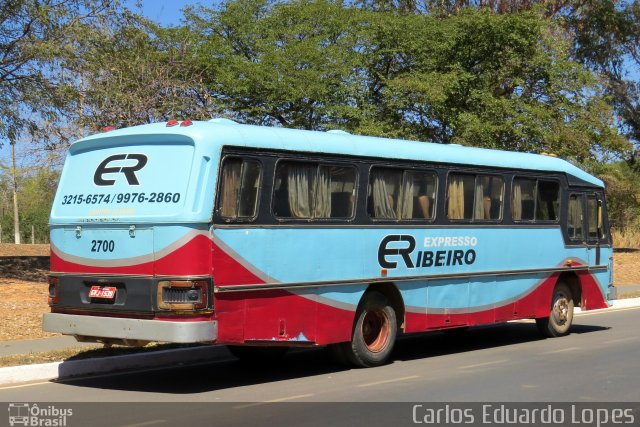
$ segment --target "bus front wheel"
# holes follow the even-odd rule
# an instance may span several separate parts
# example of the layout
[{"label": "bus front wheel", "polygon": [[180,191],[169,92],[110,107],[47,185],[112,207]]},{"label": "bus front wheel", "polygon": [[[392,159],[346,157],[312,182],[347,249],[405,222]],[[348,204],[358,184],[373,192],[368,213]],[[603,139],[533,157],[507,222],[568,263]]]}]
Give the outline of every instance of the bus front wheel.
[{"label": "bus front wheel", "polygon": [[390,305],[386,297],[378,292],[373,291],[365,294],[364,298],[356,312],[356,317],[350,342],[338,344],[335,352],[351,364],[360,367],[374,367],[386,363],[390,356],[394,346],[397,334],[397,323],[395,311]]},{"label": "bus front wheel", "polygon": [[536,319],[536,323],[539,330],[545,337],[560,337],[568,334],[573,320],[574,305],[573,298],[570,288],[564,283],[560,282],[556,286],[553,293],[551,308],[549,317],[541,318]]}]

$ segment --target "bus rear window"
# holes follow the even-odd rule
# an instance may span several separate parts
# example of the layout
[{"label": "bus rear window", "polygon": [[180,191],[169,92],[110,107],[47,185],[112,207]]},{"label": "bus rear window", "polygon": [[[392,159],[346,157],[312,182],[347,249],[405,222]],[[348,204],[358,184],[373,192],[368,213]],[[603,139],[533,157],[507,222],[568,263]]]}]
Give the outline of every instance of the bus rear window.
[{"label": "bus rear window", "polygon": [[218,210],[222,218],[226,220],[249,220],[256,217],[261,175],[261,166],[257,161],[238,158],[226,158],[223,163],[222,169],[219,202]]}]

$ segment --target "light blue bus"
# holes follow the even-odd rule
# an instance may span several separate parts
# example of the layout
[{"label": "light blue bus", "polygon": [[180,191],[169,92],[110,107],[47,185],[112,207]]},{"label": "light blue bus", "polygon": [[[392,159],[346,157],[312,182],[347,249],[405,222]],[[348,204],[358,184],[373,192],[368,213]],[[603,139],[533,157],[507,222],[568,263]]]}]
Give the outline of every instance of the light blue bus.
[{"label": "light blue bus", "polygon": [[222,118],[207,122],[173,121],[104,132],[75,142],[69,150],[51,213],[51,271],[49,293],[51,312],[44,317],[44,329],[76,336],[79,340],[139,344],[151,341],[223,343],[241,358],[277,356],[291,347],[328,346],[338,359],[363,368],[388,362],[397,334],[452,329],[526,318],[534,319],[546,337],[568,334],[575,305],[585,310],[607,307],[614,294],[611,275],[612,252],[603,182],[564,160],[551,156],[350,135],[342,131],[320,132],[242,125]]}]

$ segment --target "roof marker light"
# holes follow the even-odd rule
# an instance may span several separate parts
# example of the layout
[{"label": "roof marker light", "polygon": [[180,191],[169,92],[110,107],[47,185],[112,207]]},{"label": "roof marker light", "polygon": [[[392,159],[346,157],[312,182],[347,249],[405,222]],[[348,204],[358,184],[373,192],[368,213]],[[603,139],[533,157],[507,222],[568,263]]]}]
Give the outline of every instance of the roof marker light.
[{"label": "roof marker light", "polygon": [[110,131],[115,130],[115,127],[111,126],[106,126],[101,129],[102,132],[106,132]]},{"label": "roof marker light", "polygon": [[176,120],[169,120],[166,124],[167,127],[172,127],[176,125],[178,125],[179,122]]},{"label": "roof marker light", "polygon": [[191,120],[187,119],[183,121],[180,124],[181,127],[184,127],[192,125],[194,123]]}]

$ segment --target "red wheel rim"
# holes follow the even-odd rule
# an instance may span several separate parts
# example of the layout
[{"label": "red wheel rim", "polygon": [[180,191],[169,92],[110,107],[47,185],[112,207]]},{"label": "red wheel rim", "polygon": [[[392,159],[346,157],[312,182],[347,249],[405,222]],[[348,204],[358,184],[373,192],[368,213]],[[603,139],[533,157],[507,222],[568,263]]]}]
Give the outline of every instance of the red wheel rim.
[{"label": "red wheel rim", "polygon": [[367,346],[368,350],[374,353],[378,353],[384,350],[388,344],[390,335],[391,327],[389,319],[385,312],[381,310],[372,310],[366,312],[362,324],[361,330],[365,345]]}]

